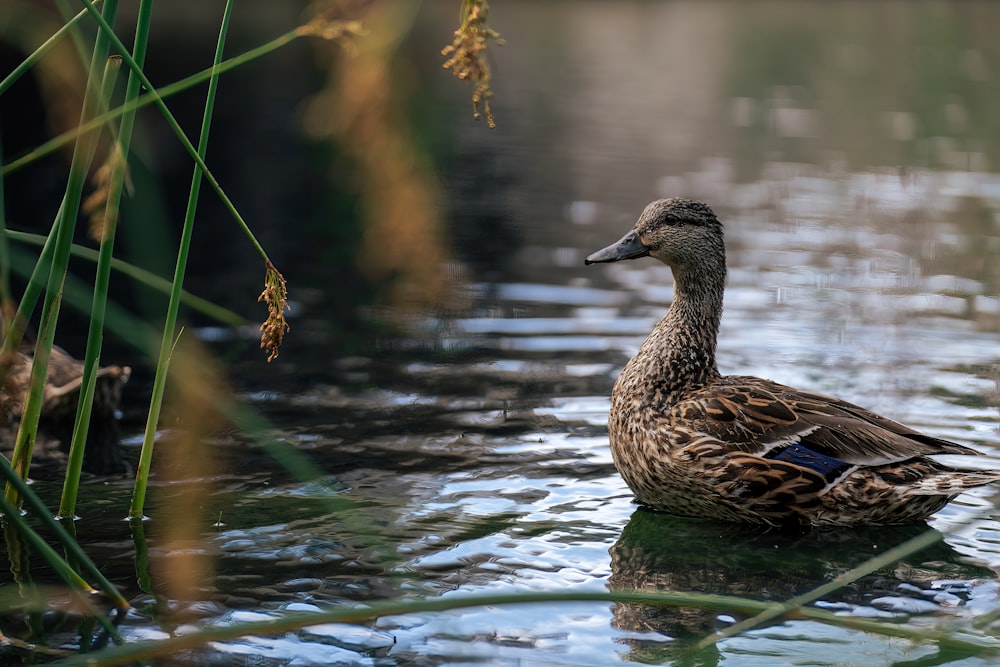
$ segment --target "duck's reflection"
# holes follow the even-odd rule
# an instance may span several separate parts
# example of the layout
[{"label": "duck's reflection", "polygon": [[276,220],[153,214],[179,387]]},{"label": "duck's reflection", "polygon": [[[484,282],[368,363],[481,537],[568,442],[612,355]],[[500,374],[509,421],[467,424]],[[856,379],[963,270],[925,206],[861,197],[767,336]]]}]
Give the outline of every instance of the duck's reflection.
[{"label": "duck's reflection", "polygon": [[[648,591],[667,590],[731,595],[758,600],[783,601],[812,590],[848,570],[931,529],[924,525],[823,530],[794,533],[762,530],[756,527],[683,518],[637,509],[610,552],[612,573],[609,582],[610,589]],[[940,611],[961,603],[971,580],[992,576],[992,571],[962,562],[960,555],[942,540],[894,564],[872,573],[818,601],[818,605],[857,614],[903,616],[910,613],[927,613],[930,605],[939,605]],[[700,639],[733,622],[735,615],[711,610],[615,603],[613,627],[637,635],[621,640],[630,646],[630,659],[642,661],[676,655],[681,646],[693,664],[713,664],[719,657],[714,648],[687,654],[693,640]]]}]

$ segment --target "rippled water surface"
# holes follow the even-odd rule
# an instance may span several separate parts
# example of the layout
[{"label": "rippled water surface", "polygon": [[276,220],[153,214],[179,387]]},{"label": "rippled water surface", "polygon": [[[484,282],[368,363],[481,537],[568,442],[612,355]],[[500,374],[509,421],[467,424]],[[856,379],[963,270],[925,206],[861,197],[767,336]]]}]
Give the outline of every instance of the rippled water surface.
[{"label": "rippled water surface", "polygon": [[[671,298],[670,273],[650,261],[584,269],[575,266],[591,246],[574,245],[526,247],[529,258],[573,255],[573,263],[550,272],[551,280],[469,285],[471,306],[457,316],[425,318],[413,324],[414,338],[382,356],[336,359],[298,385],[245,376],[245,400],[274,422],[282,438],[317,464],[325,476],[303,483],[276,471],[268,455],[238,437],[208,444],[231,469],[204,499],[207,516],[220,518],[187,547],[212,566],[199,604],[178,603],[187,622],[212,625],[262,619],[280,610],[302,611],[383,600],[492,592],[629,589],[707,592],[782,601],[803,593],[921,533],[926,527],[828,531],[795,536],[659,515],[637,509],[611,462],[605,428],[611,382]],[[727,209],[731,273],[719,353],[721,367],[837,394],[990,454],[984,465],[1000,465],[996,395],[997,333],[982,285],[953,274],[928,274],[907,248],[942,241],[873,228],[870,216],[850,216],[835,227],[823,222],[837,210],[837,198],[824,198],[794,178],[764,185],[784,192],[776,211],[809,195],[816,217],[752,215]],[[733,612],[580,602],[548,605],[500,606],[383,618],[369,626],[321,625],[277,638],[252,637],[215,644],[190,659],[199,664],[537,664],[596,665],[627,661],[687,664],[888,664],[899,662],[989,664],[992,658],[962,658],[937,647],[804,620],[773,622],[705,647],[697,642],[743,617]],[[946,534],[944,541],[823,597],[812,606],[857,618],[889,620],[930,631],[950,629],[995,642],[993,624],[976,625],[997,612],[1000,529],[988,490],[963,496],[930,522]],[[79,527],[94,556],[119,570],[119,583],[133,588],[127,527],[113,523],[100,530],[89,520]],[[155,520],[148,527],[154,578],[169,570],[178,550],[156,551],[160,528]],[[128,637],[167,637],[169,629],[136,614],[123,624]],[[159,488],[157,514],[187,489]],[[608,224],[584,236],[615,239],[620,226]],[[875,188],[864,205],[869,212],[889,205]],[[971,174],[967,187],[996,182],[1000,177]],[[129,489],[110,485],[105,502]],[[912,199],[929,196],[915,187]]]},{"label": "rippled water surface", "polygon": [[[243,400],[323,474],[304,483],[244,437],[225,433],[203,447],[220,461],[208,484],[160,483],[146,530],[154,589],[193,564],[200,574],[188,600],[171,600],[172,615],[161,620],[135,613],[122,623],[128,638],[164,638],[186,624],[219,625],[301,611],[387,600],[522,591],[675,590],[783,601],[808,591],[925,531],[925,527],[784,534],[660,515],[637,509],[609,457],[606,427],[610,385],[672,298],[670,270],[650,260],[584,268],[582,257],[620,237],[650,198],[678,194],[704,198],[725,222],[730,270],[718,356],[723,373],[753,374],[832,394],[987,453],[981,465],[1000,466],[1000,177],[995,139],[1000,51],[975,25],[998,25],[1000,11],[980,5],[881,5],[877,16],[903,27],[875,35],[848,2],[778,13],[770,24],[727,3],[496,3],[493,18],[509,43],[496,57],[498,131],[461,126],[459,148],[482,158],[491,176],[473,193],[445,177],[444,187],[455,207],[490,208],[487,224],[512,229],[502,245],[487,227],[455,232],[463,260],[454,308],[407,318],[406,333],[370,354],[332,355],[320,333],[327,314],[304,299],[292,310],[292,331],[313,335],[268,368],[235,366],[232,379]],[[170,664],[325,665],[603,665],[616,663],[778,665],[992,664],[997,659],[802,618],[772,621],[715,643],[698,643],[747,615],[735,611],[578,602],[477,608],[382,618],[369,625],[319,625],[277,637],[245,637],[174,657]],[[1000,523],[988,489],[964,495],[930,521],[944,540],[829,594],[810,606],[852,618],[872,619],[999,644]],[[130,493],[128,482],[109,482],[85,495],[78,531],[96,561],[137,600],[149,599],[136,586],[129,526],[117,521]],[[896,50],[922,59],[935,26],[960,44],[940,44],[939,62],[956,64],[944,94],[918,82],[908,97],[894,84],[901,70],[881,66]],[[206,521],[190,536],[177,538],[157,516],[189,493],[199,493]],[[449,23],[431,6],[417,27]],[[765,14],[798,5],[760,3]],[[468,103],[461,89],[442,108]],[[39,481],[43,495],[59,490]]]}]

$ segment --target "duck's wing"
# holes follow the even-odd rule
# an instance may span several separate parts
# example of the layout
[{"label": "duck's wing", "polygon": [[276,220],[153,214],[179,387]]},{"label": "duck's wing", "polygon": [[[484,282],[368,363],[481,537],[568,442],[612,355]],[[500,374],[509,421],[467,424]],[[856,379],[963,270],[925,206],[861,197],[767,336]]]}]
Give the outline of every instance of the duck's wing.
[{"label": "duck's wing", "polygon": [[826,457],[849,465],[874,466],[936,454],[980,454],[968,447],[929,436],[853,404],[820,394],[798,390],[760,378],[731,376],[719,380],[694,393],[671,410],[672,418],[694,432],[725,442],[734,450],[768,458],[780,457],[794,463],[801,457]]}]

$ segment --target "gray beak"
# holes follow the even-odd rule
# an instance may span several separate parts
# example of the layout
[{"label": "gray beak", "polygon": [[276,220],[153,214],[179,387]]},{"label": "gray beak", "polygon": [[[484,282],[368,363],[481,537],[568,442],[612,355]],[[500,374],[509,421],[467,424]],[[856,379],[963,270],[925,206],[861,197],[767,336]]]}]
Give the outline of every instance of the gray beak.
[{"label": "gray beak", "polygon": [[635,230],[631,230],[617,242],[588,256],[585,260],[586,265],[597,263],[607,263],[648,256],[651,249],[643,244]]}]

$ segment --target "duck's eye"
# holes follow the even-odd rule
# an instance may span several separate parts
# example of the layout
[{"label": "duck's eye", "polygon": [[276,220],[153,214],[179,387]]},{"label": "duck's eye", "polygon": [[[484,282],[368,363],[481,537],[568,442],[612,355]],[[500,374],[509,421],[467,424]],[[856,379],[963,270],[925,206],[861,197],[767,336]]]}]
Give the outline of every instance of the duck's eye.
[{"label": "duck's eye", "polygon": [[671,225],[679,223],[680,219],[676,215],[672,214],[666,214],[665,219],[666,223]]}]

